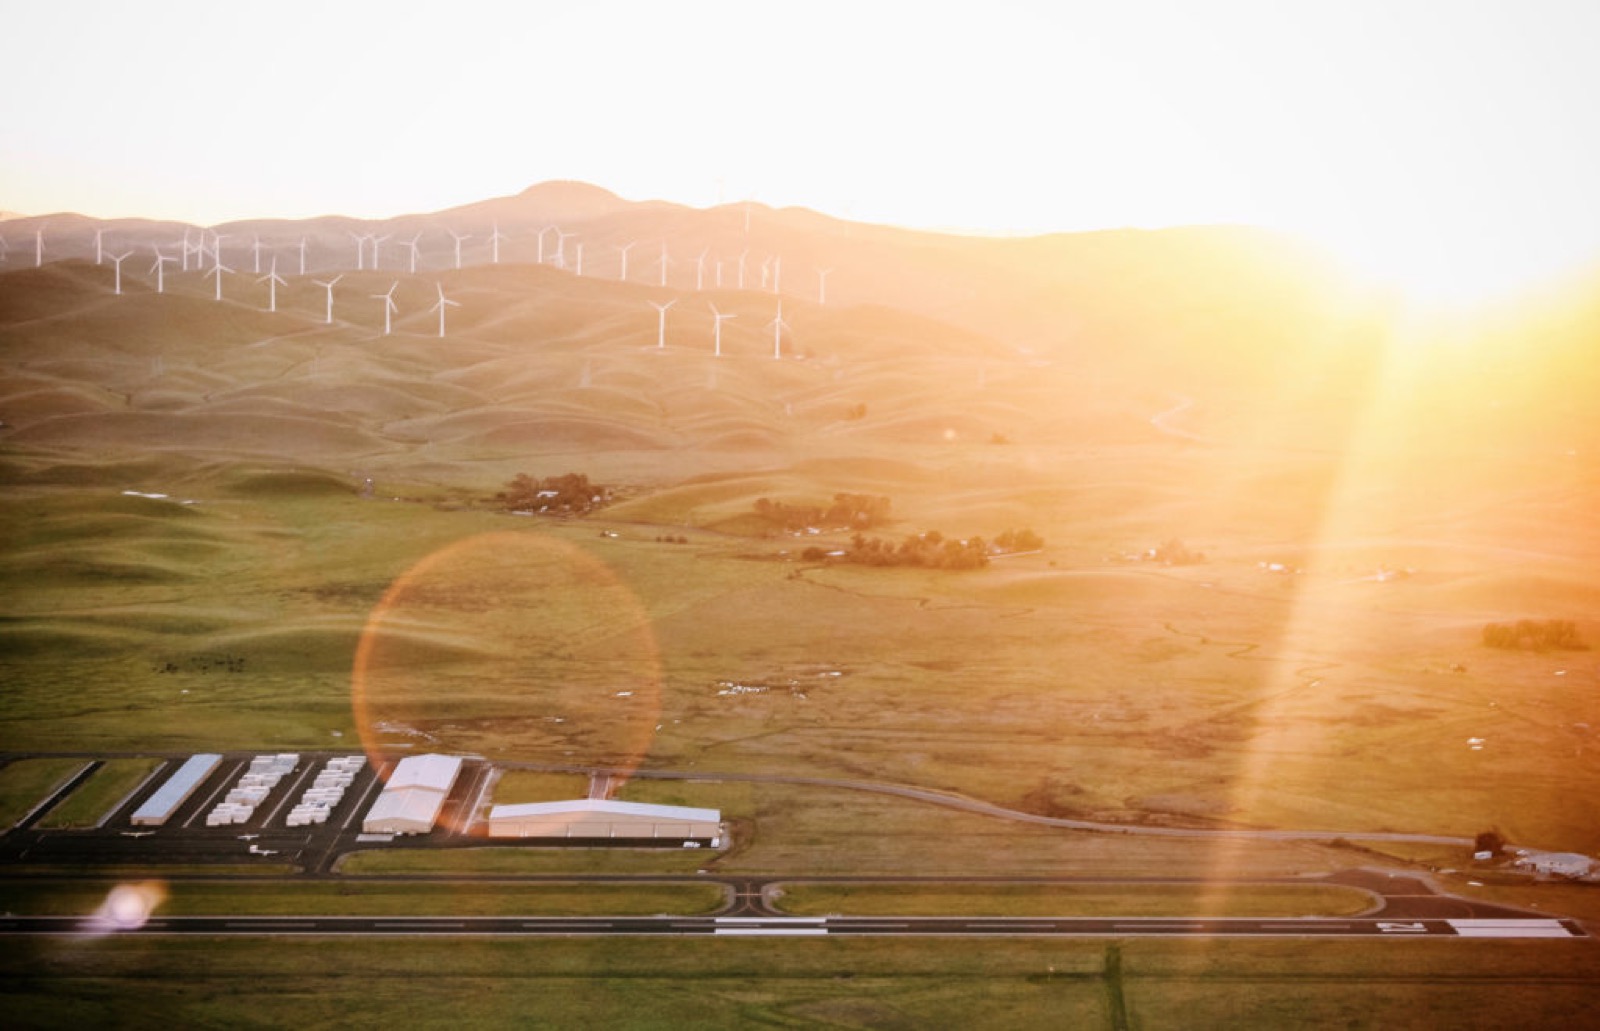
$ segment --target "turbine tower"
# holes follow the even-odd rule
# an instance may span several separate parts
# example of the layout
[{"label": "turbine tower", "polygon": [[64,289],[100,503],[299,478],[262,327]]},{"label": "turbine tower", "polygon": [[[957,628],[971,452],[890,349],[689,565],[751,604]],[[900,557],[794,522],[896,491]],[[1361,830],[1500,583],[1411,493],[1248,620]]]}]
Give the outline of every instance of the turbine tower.
[{"label": "turbine tower", "polygon": [[303,235],[298,245],[299,255],[299,275],[303,276],[306,275],[306,260],[307,238]]},{"label": "turbine tower", "polygon": [[203,255],[203,233],[201,245],[195,245],[190,243],[190,228],[185,226],[182,244],[181,263],[181,271],[185,272],[189,271],[189,258],[191,254]]},{"label": "turbine tower", "polygon": [[384,336],[390,335],[391,329],[391,315],[398,310],[392,296],[398,285],[396,280],[385,294],[369,295],[375,299],[382,299],[384,303],[384,313],[385,321]]},{"label": "turbine tower", "polygon": [[466,240],[471,238],[470,234],[459,234],[453,230],[447,230],[454,240],[455,269],[459,271],[462,267],[461,244]]},{"label": "turbine tower", "polygon": [[748,248],[740,253],[737,260],[737,284],[739,289],[743,290],[745,287],[745,280],[746,260],[749,253]]},{"label": "turbine tower", "polygon": [[379,246],[382,242],[390,239],[392,234],[384,234],[380,236],[371,234],[368,238],[372,240],[372,269],[376,271],[379,267]]},{"label": "turbine tower", "polygon": [[355,231],[347,231],[347,234],[355,241],[357,250],[357,271],[363,271],[365,268],[365,242],[367,236],[353,232]]},{"label": "turbine tower", "polygon": [[774,349],[773,358],[777,360],[781,359],[781,334],[783,330],[790,328],[787,323],[783,320],[782,313],[781,299],[779,299],[776,317],[770,324],[774,331]]},{"label": "turbine tower", "polygon": [[269,282],[269,312],[275,312],[276,286],[280,284],[287,285],[286,281],[276,273],[276,256],[274,255],[268,275],[260,278],[256,282]]},{"label": "turbine tower", "polygon": [[[213,260],[213,267],[221,265],[220,250],[221,243],[225,239],[230,238],[231,234],[222,234],[212,231],[212,239],[211,252]],[[231,273],[235,270],[228,268],[227,271]]]},{"label": "turbine tower", "polygon": [[827,269],[818,269],[817,272],[819,280],[819,305],[826,305],[826,278],[833,270],[829,268]]},{"label": "turbine tower", "polygon": [[36,268],[42,267],[43,243],[43,234],[44,226],[42,225],[36,229],[35,264]]},{"label": "turbine tower", "polygon": [[409,273],[414,275],[419,257],[419,251],[418,244],[420,240],[421,233],[420,231],[409,240],[403,242],[409,250]]},{"label": "turbine tower", "polygon": [[95,262],[97,266],[103,264],[103,247],[102,240],[104,232],[104,228],[97,228],[95,231],[95,243],[96,257]]},{"label": "turbine tower", "polygon": [[492,224],[492,231],[489,237],[491,245],[491,264],[498,264],[499,260],[499,241],[510,238],[499,232],[497,221]]},{"label": "turbine tower", "polygon": [[660,253],[660,281],[659,285],[664,288],[666,285],[669,260],[668,256],[667,247],[663,240]]},{"label": "turbine tower", "polygon": [[262,246],[259,234],[254,235],[252,248],[253,254],[253,269],[252,274],[256,275],[260,275],[261,271],[260,266],[260,257]]},{"label": "turbine tower", "polygon": [[151,269],[157,276],[157,294],[164,293],[164,267],[165,263],[177,261],[179,259],[163,255],[158,246],[152,245],[152,250],[156,256]]},{"label": "turbine tower", "polygon": [[537,251],[536,264],[544,264],[544,241],[546,233],[550,232],[553,227],[549,226],[541,226],[536,233],[537,243]]},{"label": "turbine tower", "polygon": [[766,290],[769,284],[771,271],[772,258],[770,255],[761,263],[761,289]]},{"label": "turbine tower", "polygon": [[667,310],[675,305],[677,299],[661,304],[652,301],[651,304],[658,312],[658,349],[664,349],[665,343],[664,335]]},{"label": "turbine tower", "polygon": [[696,258],[696,291],[703,290],[705,259],[710,250],[708,248],[703,250]]},{"label": "turbine tower", "polygon": [[316,285],[323,286],[327,292],[327,296],[325,324],[331,324],[333,312],[333,287],[342,277],[342,273],[334,276],[332,280],[326,282],[322,281],[312,280]]},{"label": "turbine tower", "polygon": [[215,300],[222,301],[222,278],[223,274],[232,274],[234,270],[222,264],[219,257],[213,265],[209,272],[204,275],[214,276],[216,281]]},{"label": "turbine tower", "polygon": [[774,257],[773,276],[773,294],[781,294],[781,256]]},{"label": "turbine tower", "polygon": [[575,271],[575,275],[581,277],[583,274],[583,261],[584,245],[580,241],[576,246]]},{"label": "turbine tower", "polygon": [[721,357],[721,325],[724,320],[735,318],[735,314],[724,314],[719,312],[714,305],[709,305],[715,319],[714,332],[714,357]]},{"label": "turbine tower", "polygon": [[635,241],[631,241],[618,247],[620,254],[620,272],[619,281],[626,282],[627,276],[628,254],[631,248],[635,246]]},{"label": "turbine tower", "polygon": [[132,250],[119,255],[113,255],[109,256],[113,262],[115,267],[114,290],[115,295],[121,295],[120,282],[120,272],[122,261],[132,255]]},{"label": "turbine tower", "polygon": [[439,315],[439,338],[445,338],[445,319],[447,307],[461,307],[460,303],[446,298],[442,290],[442,284],[436,283],[436,288],[438,292],[438,302],[430,311],[437,311]]},{"label": "turbine tower", "polygon": [[566,269],[565,256],[565,241],[577,234],[565,232],[556,227],[552,227],[557,236],[557,246],[555,258],[555,262],[558,268]]}]

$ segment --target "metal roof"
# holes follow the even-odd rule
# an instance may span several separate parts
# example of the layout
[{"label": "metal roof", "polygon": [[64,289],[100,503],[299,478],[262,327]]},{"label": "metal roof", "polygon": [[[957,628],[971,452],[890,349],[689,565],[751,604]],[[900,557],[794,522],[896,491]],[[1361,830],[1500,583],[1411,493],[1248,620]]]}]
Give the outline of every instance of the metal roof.
[{"label": "metal roof", "polygon": [[642,819],[717,824],[721,822],[720,810],[678,806],[638,803],[606,799],[580,799],[576,800],[493,806],[488,819],[523,819],[544,816],[570,814],[587,814],[632,817]]},{"label": "metal roof", "polygon": [[423,787],[438,791],[448,792],[459,774],[463,761],[461,757],[436,754],[425,754],[405,758],[400,761],[388,780],[386,790],[413,787]]},{"label": "metal roof", "polygon": [[[431,830],[445,799],[445,793],[423,788],[403,788],[396,790],[385,790],[374,802],[363,821],[363,830],[368,832],[388,830],[408,830],[416,827]],[[398,827],[398,823],[405,823],[407,827]]]},{"label": "metal roof", "polygon": [[157,819],[165,820],[216,767],[223,760],[220,754],[203,753],[193,755],[152,794],[130,818],[135,822]]}]

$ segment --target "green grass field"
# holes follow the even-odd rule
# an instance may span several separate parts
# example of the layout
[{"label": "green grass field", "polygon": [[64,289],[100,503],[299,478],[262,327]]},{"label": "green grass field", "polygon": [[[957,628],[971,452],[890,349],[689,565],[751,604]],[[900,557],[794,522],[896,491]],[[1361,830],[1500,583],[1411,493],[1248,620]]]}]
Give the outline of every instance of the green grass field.
[{"label": "green grass field", "polygon": [[87,765],[87,760],[63,758],[22,759],[0,768],[0,828],[8,829],[24,818],[54,791]]},{"label": "green grass field", "polygon": [[1097,917],[1260,917],[1351,916],[1369,910],[1376,904],[1372,895],[1352,889],[1324,885],[1176,884],[1100,885],[874,884],[810,884],[800,881],[785,883],[776,904],[782,911],[796,915],[930,916],[959,915]]},{"label": "green grass field", "polygon": [[[620,916],[661,914],[693,915],[711,912],[725,903],[721,885],[640,883],[624,885],[442,882],[420,890],[415,883],[365,880],[336,883],[310,882],[209,881],[186,879],[166,882],[161,890],[165,900],[153,912],[168,916],[223,915],[478,916],[513,915],[574,916]],[[0,882],[0,909],[23,915],[88,915],[102,903],[113,883],[50,880]]]},{"label": "green grass field", "polygon": [[66,798],[51,808],[36,825],[42,829],[76,829],[96,826],[110,811],[145,780],[162,762],[157,759],[109,759]]}]

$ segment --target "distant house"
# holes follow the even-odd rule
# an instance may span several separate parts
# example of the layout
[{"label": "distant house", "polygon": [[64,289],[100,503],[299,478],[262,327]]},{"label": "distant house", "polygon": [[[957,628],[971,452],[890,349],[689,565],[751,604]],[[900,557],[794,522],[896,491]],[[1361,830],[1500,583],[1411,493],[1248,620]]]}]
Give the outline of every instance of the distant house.
[{"label": "distant house", "polygon": [[1595,862],[1589,856],[1577,853],[1551,853],[1539,852],[1520,857],[1512,864],[1516,867],[1528,870],[1543,876],[1574,878],[1585,877],[1595,869]]}]

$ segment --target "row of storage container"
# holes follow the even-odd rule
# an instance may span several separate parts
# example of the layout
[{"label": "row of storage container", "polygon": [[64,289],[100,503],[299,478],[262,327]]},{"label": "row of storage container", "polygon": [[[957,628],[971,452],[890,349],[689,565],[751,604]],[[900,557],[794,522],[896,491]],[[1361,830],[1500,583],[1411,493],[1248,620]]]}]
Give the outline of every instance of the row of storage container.
[{"label": "row of storage container", "polygon": [[331,758],[304,794],[299,802],[290,812],[286,822],[289,827],[323,824],[341,800],[345,791],[366,763],[366,756],[357,755]]}]

